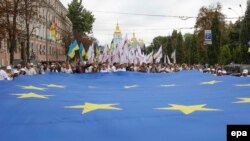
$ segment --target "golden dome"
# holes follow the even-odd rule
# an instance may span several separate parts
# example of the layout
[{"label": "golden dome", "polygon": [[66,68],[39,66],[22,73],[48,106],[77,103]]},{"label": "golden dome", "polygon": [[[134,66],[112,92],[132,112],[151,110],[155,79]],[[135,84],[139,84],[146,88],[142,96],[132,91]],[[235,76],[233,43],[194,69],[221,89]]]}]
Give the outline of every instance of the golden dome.
[{"label": "golden dome", "polygon": [[114,34],[121,34],[121,31],[118,23],[117,22],[116,28]]}]

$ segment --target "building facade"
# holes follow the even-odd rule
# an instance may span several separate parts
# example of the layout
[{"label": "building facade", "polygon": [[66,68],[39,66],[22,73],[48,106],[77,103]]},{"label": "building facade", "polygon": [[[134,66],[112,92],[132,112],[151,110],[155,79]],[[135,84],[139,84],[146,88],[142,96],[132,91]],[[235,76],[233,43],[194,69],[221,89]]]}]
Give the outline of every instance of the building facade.
[{"label": "building facade", "polygon": [[[30,23],[30,29],[33,31],[30,37],[30,56],[26,56],[32,61],[30,62],[51,61],[65,61],[66,59],[65,50],[66,52],[65,42],[66,38],[72,38],[72,24],[66,15],[67,14],[67,10],[59,0],[41,0],[41,3],[39,3],[39,6],[36,19]],[[9,65],[8,39],[0,39],[0,65],[4,66]],[[22,46],[26,47],[25,31],[23,34],[19,34],[16,40],[17,42],[14,58],[15,62],[21,62],[21,50]],[[21,28],[25,28],[23,18],[18,17],[17,21]]]}]

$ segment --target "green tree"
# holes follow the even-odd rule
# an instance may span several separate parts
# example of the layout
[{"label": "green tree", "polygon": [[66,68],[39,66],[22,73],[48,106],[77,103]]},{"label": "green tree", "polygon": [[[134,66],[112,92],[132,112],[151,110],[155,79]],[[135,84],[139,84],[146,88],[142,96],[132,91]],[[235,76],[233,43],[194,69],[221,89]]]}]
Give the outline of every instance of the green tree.
[{"label": "green tree", "polygon": [[30,62],[30,39],[32,34],[34,33],[35,29],[39,28],[38,25],[39,24],[35,21],[38,21],[39,19],[38,15],[37,17],[39,11],[38,11],[39,6],[41,6],[41,5],[40,1],[34,0],[22,0],[23,13],[20,17],[22,18],[24,23],[25,23],[25,33],[24,33],[26,41],[26,49],[25,46],[21,46],[21,57],[22,59],[25,63]]},{"label": "green tree", "polygon": [[[1,14],[0,19],[1,17],[1,22],[0,22],[7,33],[8,41],[8,47],[10,54],[10,64],[13,64],[14,60],[14,54],[16,47],[17,40],[16,42],[16,40],[18,36],[20,33],[20,28],[18,28],[18,19],[17,21],[18,16],[22,14],[23,12],[23,8],[22,10],[20,3],[23,1],[19,0],[10,0],[12,1],[6,0],[1,0],[0,4]],[[1,26],[0,28],[2,28]]]},{"label": "green tree", "polygon": [[199,62],[197,49],[196,46],[196,36],[193,34],[185,34],[184,37],[184,50],[186,53],[185,58],[185,62],[189,64],[195,64]]},{"label": "green tree", "polygon": [[94,15],[89,11],[85,9],[82,5],[82,0],[73,0],[68,6],[68,13],[67,15],[68,17],[71,21],[73,25],[73,33],[76,38],[80,36],[84,35],[84,33],[90,33],[92,32],[93,24],[95,20]]},{"label": "green tree", "polygon": [[[214,64],[218,62],[219,48],[221,44],[225,42],[221,36],[222,35],[224,35],[225,23],[224,18],[225,20],[225,16],[224,16],[221,11],[222,7],[220,3],[216,3],[218,4],[215,6],[205,7],[205,6],[200,9],[196,22],[195,27],[196,28],[195,33],[197,36],[197,43],[196,45],[199,56],[200,63],[208,63]],[[204,34],[205,30],[209,30],[210,28],[212,31],[212,37],[213,45],[204,45]]]},{"label": "green tree", "polygon": [[216,10],[215,13],[213,14],[215,14],[213,19],[212,20],[212,24],[211,28],[212,34],[212,45],[210,45],[208,46],[208,50],[209,64],[215,65],[214,64],[218,63],[219,59],[220,50],[221,40],[220,22],[218,15],[218,13]]},{"label": "green tree", "polygon": [[235,63],[242,63],[242,54],[241,50],[242,52],[241,45],[236,46],[235,48],[233,48],[231,52],[232,56],[232,61]]},{"label": "green tree", "polygon": [[176,42],[177,40],[176,47],[176,62],[180,64],[184,63],[185,61],[185,49],[184,51],[185,47],[184,49],[183,38],[181,33],[180,31],[177,35],[177,37]]},{"label": "green tree", "polygon": [[247,8],[245,14],[245,16],[241,24],[241,41],[242,49],[241,47],[242,51],[242,58],[245,58],[242,61],[242,63],[248,63],[249,65],[250,60],[250,56],[248,52],[248,46],[247,44],[250,40],[250,0],[248,0],[247,3]]},{"label": "green tree", "polygon": [[231,61],[231,55],[230,50],[228,46],[229,45],[225,45],[220,48],[219,61],[220,64],[224,64],[225,65],[230,63]]}]

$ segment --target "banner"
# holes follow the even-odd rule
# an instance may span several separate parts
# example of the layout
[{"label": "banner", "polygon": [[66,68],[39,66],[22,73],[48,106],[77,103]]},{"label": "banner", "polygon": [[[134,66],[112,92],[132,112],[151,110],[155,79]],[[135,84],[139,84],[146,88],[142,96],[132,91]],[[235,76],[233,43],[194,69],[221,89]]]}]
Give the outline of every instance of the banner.
[{"label": "banner", "polygon": [[219,77],[209,74],[205,74],[198,71],[182,71],[175,73],[163,74],[131,73],[127,72],[123,73],[109,73],[83,74],[71,75],[60,73],[51,73],[43,75],[31,76],[21,76],[12,81],[0,81],[0,141],[7,141],[93,141],[160,141],[164,140],[175,141],[225,141],[227,124],[250,124],[250,114],[249,110],[250,102],[249,89],[250,78],[244,78],[228,76]]}]

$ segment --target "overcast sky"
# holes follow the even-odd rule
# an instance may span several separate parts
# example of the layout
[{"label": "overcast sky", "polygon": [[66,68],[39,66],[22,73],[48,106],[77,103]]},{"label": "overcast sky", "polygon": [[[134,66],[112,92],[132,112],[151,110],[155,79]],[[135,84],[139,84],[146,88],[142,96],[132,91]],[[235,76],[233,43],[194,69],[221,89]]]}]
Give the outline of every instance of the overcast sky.
[{"label": "overcast sky", "polygon": [[[123,37],[127,34],[130,38],[135,31],[136,36],[143,39],[146,45],[148,45],[152,42],[153,38],[160,35],[165,36],[171,34],[173,29],[181,30],[183,34],[188,32],[192,33],[194,29],[178,29],[181,28],[187,28],[194,27],[195,21],[197,19],[192,19],[182,20],[179,18],[162,17],[150,16],[128,15],[116,14],[106,12],[138,13],[137,14],[163,15],[176,16],[187,16],[196,17],[199,11],[202,6],[216,5],[217,1],[221,3],[223,7],[222,12],[228,17],[237,17],[242,15],[242,11],[245,12],[247,0],[83,0],[83,5],[87,10],[92,11],[95,16],[96,20],[93,26],[93,34],[98,40],[101,45],[111,42],[116,24],[118,22],[122,31]],[[66,7],[73,0],[60,0]],[[243,5],[241,10],[239,4]],[[231,6],[232,10],[227,9]]]}]

